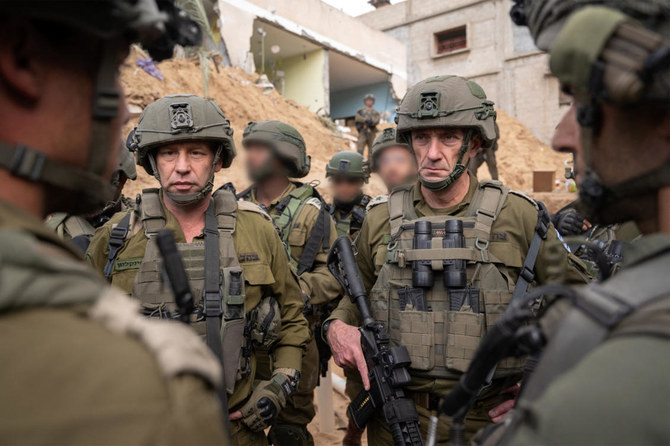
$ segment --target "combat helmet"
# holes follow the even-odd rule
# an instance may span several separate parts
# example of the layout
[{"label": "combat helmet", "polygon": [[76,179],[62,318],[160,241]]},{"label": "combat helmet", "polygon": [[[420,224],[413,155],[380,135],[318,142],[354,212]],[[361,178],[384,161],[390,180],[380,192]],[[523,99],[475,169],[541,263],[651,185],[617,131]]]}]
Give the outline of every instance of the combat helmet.
[{"label": "combat helmet", "polygon": [[363,99],[363,102],[367,101],[369,99],[376,101],[374,94],[370,93],[369,93],[365,95]]},{"label": "combat helmet", "polygon": [[158,100],[147,106],[140,117],[137,127],[131,132],[127,140],[127,145],[130,150],[137,152],[137,164],[142,166],[149,174],[153,175],[160,181],[155,159],[155,149],[168,144],[189,141],[205,141],[213,144],[215,155],[207,185],[199,193],[184,195],[177,195],[164,191],[176,204],[188,205],[198,202],[212,191],[215,167],[220,160],[224,168],[229,167],[236,155],[236,151],[233,139],[233,129],[221,109],[214,101],[193,95],[171,95]]},{"label": "combat helmet", "polygon": [[112,179],[112,185],[118,188],[121,184],[123,179],[135,180],[137,177],[137,172],[135,166],[135,160],[132,152],[127,149],[124,144],[121,150],[119,164],[117,169],[114,173]]},{"label": "combat helmet", "polygon": [[396,136],[398,142],[406,144],[412,149],[411,132],[415,130],[442,127],[462,128],[468,130],[459,153],[459,158],[454,169],[448,177],[440,181],[429,181],[419,176],[421,183],[428,189],[437,191],[447,188],[465,172],[468,160],[464,160],[472,137],[477,133],[481,136],[483,148],[491,147],[497,139],[496,125],[496,115],[493,102],[487,99],[485,92],[476,82],[456,76],[445,75],[425,79],[410,88],[397,109],[396,118],[397,127]]},{"label": "combat helmet", "polygon": [[326,177],[336,176],[342,176],[357,179],[362,179],[366,184],[369,180],[369,173],[363,156],[357,152],[349,151],[340,151],[331,158],[326,167]]},{"label": "combat helmet", "polygon": [[652,197],[657,189],[670,185],[670,162],[632,179],[616,184],[605,184],[592,168],[592,150],[593,138],[601,130],[602,104],[608,104],[623,108],[629,108],[643,105],[667,110],[670,105],[670,42],[667,38],[670,33],[670,1],[666,0],[588,0],[564,2],[555,1],[517,0],[513,16],[518,23],[527,24],[541,49],[550,49],[550,67],[565,89],[578,99],[577,119],[580,124],[586,174],[580,188],[579,210],[594,222],[605,224],[618,222],[622,218],[622,201],[635,210],[636,218],[644,218],[654,212],[656,200]]},{"label": "combat helmet", "polygon": [[39,149],[5,143],[0,144],[0,165],[11,171],[13,175],[31,181],[42,183],[76,195],[76,199],[60,201],[68,203],[69,209],[52,209],[79,214],[98,210],[116,194],[106,173],[110,153],[119,148],[112,143],[111,126],[118,113],[120,95],[116,85],[116,68],[119,63],[119,50],[133,42],[140,42],[157,61],[171,56],[174,44],[194,45],[201,41],[201,32],[197,25],[170,1],[142,0],[102,0],[85,2],[74,0],[10,0],[0,2],[0,13],[4,16],[18,16],[48,22],[65,30],[76,30],[99,40],[98,59],[92,93],[92,127],[87,167],[83,168],[54,160]]},{"label": "combat helmet", "polygon": [[269,147],[273,152],[283,163],[286,168],[286,174],[292,178],[301,178],[305,176],[309,173],[311,164],[311,157],[306,155],[306,146],[302,135],[293,127],[285,123],[274,120],[266,121],[250,122],[244,131],[242,143],[245,148],[251,144],[256,143]]},{"label": "combat helmet", "polygon": [[385,129],[376,136],[370,151],[370,157],[369,164],[371,172],[376,172],[377,168],[377,159],[386,148],[393,147],[402,147],[411,152],[410,148],[408,144],[397,141],[396,132],[396,128],[390,127]]}]

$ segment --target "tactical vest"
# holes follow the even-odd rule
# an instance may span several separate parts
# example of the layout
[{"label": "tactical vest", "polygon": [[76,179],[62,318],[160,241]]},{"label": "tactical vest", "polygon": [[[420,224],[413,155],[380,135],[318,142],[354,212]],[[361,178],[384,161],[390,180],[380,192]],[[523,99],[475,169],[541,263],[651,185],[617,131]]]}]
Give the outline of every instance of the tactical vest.
[{"label": "tactical vest", "polygon": [[[270,214],[279,236],[286,248],[291,265],[298,275],[311,271],[321,246],[328,250],[330,241],[330,217],[327,206],[321,196],[315,188],[309,184],[300,184],[275,206],[275,210]],[[319,214],[315,224],[306,242],[300,259],[296,260],[291,254],[289,239],[290,235],[294,228],[295,223],[304,207],[309,204],[319,208]],[[251,194],[250,187],[237,195],[238,199],[245,199]]]},{"label": "tactical vest", "polygon": [[[232,236],[235,231],[238,206],[235,196],[227,190],[220,190],[213,194],[211,203],[205,215],[205,239],[177,244],[189,279],[196,309],[195,318],[191,325],[197,333],[207,337],[209,346],[215,349],[216,342],[210,342],[210,338],[219,337],[223,339],[222,352],[217,353],[223,358],[225,382],[229,393],[233,392],[235,382],[250,372],[250,359],[253,341],[263,343],[276,338],[279,327],[274,323],[275,332],[268,333],[267,340],[262,333],[255,333],[256,313],[248,314],[245,304],[244,273],[239,263]],[[170,318],[175,310],[174,298],[171,291],[163,279],[162,259],[155,240],[156,236],[167,224],[158,189],[145,189],[142,194],[141,203],[138,210],[141,223],[148,241],[143,259],[134,281],[132,295],[142,303],[144,313],[150,317]],[[112,232],[110,240],[110,259],[115,248],[114,240],[119,238],[115,231],[127,234],[130,218],[129,213]],[[271,306],[274,318],[279,317],[279,308],[276,300]],[[266,332],[269,324],[261,320]]]},{"label": "tactical vest", "polygon": [[359,203],[356,204],[346,218],[340,218],[340,211],[336,208],[334,203],[330,209],[330,214],[334,221],[338,236],[346,235],[353,236],[359,232],[362,226],[366,213],[366,209],[372,198],[367,195],[363,195]]},{"label": "tactical vest", "polygon": [[[395,189],[389,197],[388,205],[391,231],[388,243],[380,246],[376,263],[384,262],[370,294],[371,308],[374,318],[387,323],[392,342],[407,347],[411,357],[413,374],[430,378],[457,378],[466,370],[487,328],[493,325],[505,310],[513,295],[515,284],[506,265],[488,250],[492,227],[510,191],[497,181],[482,181],[479,186],[464,217],[442,216],[418,217],[414,208],[412,186]],[[446,220],[458,220],[462,222],[464,243],[462,247],[444,247]],[[460,261],[466,272],[460,276],[464,286],[446,288],[443,278],[452,261]],[[434,278],[432,287],[413,287],[413,263],[423,262],[424,271],[429,271]],[[432,232],[426,235],[426,249],[414,249],[415,222],[431,222]],[[510,359],[500,364],[495,376],[503,376],[521,371],[522,360]],[[533,264],[524,266],[533,269],[535,256],[531,256]]]}]

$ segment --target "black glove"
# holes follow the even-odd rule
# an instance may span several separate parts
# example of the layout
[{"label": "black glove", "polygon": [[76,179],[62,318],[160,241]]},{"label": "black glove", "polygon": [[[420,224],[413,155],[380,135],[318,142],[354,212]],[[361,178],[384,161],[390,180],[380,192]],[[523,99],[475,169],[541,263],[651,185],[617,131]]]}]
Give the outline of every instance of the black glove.
[{"label": "black glove", "polygon": [[569,212],[562,214],[556,214],[552,217],[552,221],[559,233],[563,236],[579,235],[583,233],[584,217],[576,212]]}]

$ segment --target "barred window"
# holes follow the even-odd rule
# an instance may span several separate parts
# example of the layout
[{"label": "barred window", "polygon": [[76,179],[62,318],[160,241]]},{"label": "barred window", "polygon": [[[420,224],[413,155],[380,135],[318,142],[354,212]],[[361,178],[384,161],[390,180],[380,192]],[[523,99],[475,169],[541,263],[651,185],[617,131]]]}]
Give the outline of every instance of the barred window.
[{"label": "barred window", "polygon": [[462,27],[455,28],[437,33],[435,35],[436,55],[445,54],[467,48],[467,41],[466,26],[460,26]]}]

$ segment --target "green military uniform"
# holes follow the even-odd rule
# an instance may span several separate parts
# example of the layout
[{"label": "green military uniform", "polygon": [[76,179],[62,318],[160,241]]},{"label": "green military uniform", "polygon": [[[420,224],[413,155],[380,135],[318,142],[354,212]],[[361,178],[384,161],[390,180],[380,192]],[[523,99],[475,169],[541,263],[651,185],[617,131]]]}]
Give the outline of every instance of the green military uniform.
[{"label": "green military uniform", "polygon": [[[371,149],[378,131],[376,126],[380,123],[381,117],[380,113],[374,109],[369,109],[365,107],[357,110],[355,117],[355,124],[358,132],[357,149],[359,154],[364,155],[366,145],[370,151]],[[374,95],[366,95],[364,99],[374,99]]]},{"label": "green military uniform", "polygon": [[[192,95],[176,95],[160,99],[145,109],[136,128],[129,138],[131,148],[138,150],[137,162],[160,180],[153,151],[162,145],[173,142],[197,140],[214,142],[216,149],[208,183],[202,191],[182,196],[171,194],[162,189],[145,189],[135,209],[115,216],[97,232],[87,252],[88,261],[115,285],[140,300],[145,314],[157,317],[170,317],[174,310],[174,299],[163,284],[161,262],[156,243],[156,234],[163,229],[172,230],[184,261],[195,300],[196,312],[193,326],[198,333],[206,335],[208,342],[217,337],[221,339],[225,383],[230,411],[246,410],[256,375],[257,353],[273,356],[272,380],[277,371],[289,370],[299,374],[302,355],[309,336],[307,324],[302,314],[303,304],[297,281],[293,275],[281,241],[274,230],[270,217],[251,203],[238,203],[233,193],[223,188],[211,195],[214,168],[220,161],[225,168],[231,164],[235,151],[230,124],[214,102]],[[171,200],[187,204],[203,200],[209,200],[203,233],[188,243],[176,217],[166,207],[163,200],[167,194]],[[264,426],[253,421],[249,427],[244,420],[231,423],[233,443],[241,445],[266,444]],[[222,325],[209,326],[217,317],[201,317],[209,312],[207,305],[216,305],[221,302]],[[160,130],[169,125],[182,131],[165,132]]]},{"label": "green military uniform", "polygon": [[[278,233],[287,250],[291,264],[299,279],[305,305],[305,311],[311,330],[322,318],[322,313],[328,310],[329,304],[340,296],[342,290],[329,271],[326,264],[328,249],[336,237],[335,229],[324,202],[317,190],[312,185],[289,181],[288,185],[265,209],[271,217]],[[312,334],[302,361],[302,374],[298,389],[292,396],[269,433],[270,441],[279,446],[299,444],[314,444],[306,425],[313,419],[315,412],[313,401],[315,388],[318,382],[320,355]],[[243,141],[245,147],[254,144],[262,145],[270,149],[271,156],[263,173],[252,173],[256,182],[277,174],[272,171],[273,162],[278,159],[285,170],[280,175],[290,178],[301,178],[307,175],[310,169],[310,158],[306,153],[305,143],[299,132],[291,126],[279,121],[251,122],[245,130]],[[240,200],[257,203],[255,185],[237,195]],[[266,364],[259,364],[259,374],[264,377],[270,370]]]},{"label": "green military uniform", "polygon": [[[539,322],[548,341],[540,360],[520,397],[516,409],[506,424],[507,430],[488,437],[490,444],[604,444],[617,445],[640,444],[666,444],[670,441],[669,408],[668,404],[670,359],[670,238],[667,233],[651,233],[633,241],[626,249],[621,269],[614,277],[588,286],[564,290],[565,298],[556,300]],[[641,1],[632,2],[604,1],[577,1],[565,6],[557,1],[533,2],[513,10],[516,23],[528,26],[539,48],[550,51],[551,69],[561,83],[579,99],[579,120],[585,172],[580,189],[579,211],[589,220],[603,225],[617,224],[632,217],[639,221],[660,221],[660,190],[670,186],[670,165],[662,152],[651,170],[616,184],[605,184],[592,164],[594,156],[607,157],[606,148],[593,136],[606,132],[609,139],[636,129],[622,129],[612,125],[613,118],[602,113],[603,103],[612,108],[633,109],[637,113],[667,114],[668,78],[667,65],[650,63],[659,53],[668,51],[668,2]],[[626,168],[625,162],[611,156],[603,166]],[[621,142],[632,155],[639,148],[633,143]],[[594,144],[600,144],[601,153],[593,150]]]},{"label": "green military uniform", "polygon": [[[408,396],[415,401],[424,435],[431,412],[437,408],[437,402],[453,388],[468,365],[482,336],[502,313],[510,301],[521,270],[535,271],[533,275],[524,274],[522,283],[548,281],[552,262],[571,262],[567,250],[562,249],[554,259],[548,252],[548,246],[559,242],[556,233],[533,200],[494,181],[477,182],[474,177],[469,177],[469,188],[462,202],[445,209],[433,209],[424,199],[422,188],[442,191],[468,171],[463,163],[473,132],[479,132],[485,145],[491,144],[497,137],[493,123],[495,114],[482,89],[474,82],[451,76],[427,79],[411,88],[400,106],[399,141],[409,142],[409,129],[443,127],[465,128],[466,134],[455,169],[445,181],[433,182],[421,178],[417,184],[394,189],[385,205],[380,204],[370,209],[356,243],[358,251],[357,260],[369,298],[373,318],[387,324],[392,342],[407,347],[412,361],[410,369],[411,383],[407,386]],[[490,387],[478,398],[466,423],[468,437],[490,421],[488,411],[504,401],[498,394],[521,379],[522,361],[512,360],[499,368]],[[368,439],[375,444],[392,444],[391,435],[380,412],[368,424]],[[362,322],[357,307],[348,299],[343,299],[331,317],[357,327]],[[427,268],[434,283],[414,284],[412,271],[415,260]],[[416,222],[432,225],[426,231],[428,242],[426,246],[414,246]],[[441,420],[438,430],[438,443],[448,442],[448,421]],[[460,244],[451,244],[452,227],[445,220],[460,226]],[[566,273],[571,281],[584,282],[585,278],[574,269]],[[537,260],[528,264],[532,244],[538,246]],[[456,278],[446,271],[462,268]]]},{"label": "green military uniform", "polygon": [[[336,197],[330,207],[331,218],[333,218],[338,236],[347,235],[353,240],[360,230],[365,217],[366,207],[372,198],[362,192],[351,202],[344,202],[338,201]],[[336,176],[361,181],[368,184],[369,178],[369,172],[362,155],[354,152],[346,151],[342,151],[333,156],[326,167],[326,178]]]},{"label": "green military uniform", "polygon": [[3,258],[0,269],[0,334],[6,342],[0,343],[0,357],[5,365],[0,372],[0,440],[4,444],[77,444],[104,443],[109,444],[184,443],[221,444],[224,440],[218,402],[206,386],[221,382],[219,366],[196,336],[176,323],[150,321],[141,317],[135,304],[107,285],[101,277],[84,265],[78,252],[62,241],[36,218],[0,201],[0,254]]}]

